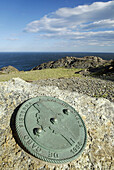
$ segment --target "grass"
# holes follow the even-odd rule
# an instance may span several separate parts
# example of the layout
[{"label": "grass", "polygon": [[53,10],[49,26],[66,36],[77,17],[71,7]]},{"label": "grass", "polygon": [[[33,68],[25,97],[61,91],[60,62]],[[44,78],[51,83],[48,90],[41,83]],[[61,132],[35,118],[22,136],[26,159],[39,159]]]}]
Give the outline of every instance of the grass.
[{"label": "grass", "polygon": [[98,98],[100,97],[105,98],[109,97],[108,96],[108,93],[103,93],[105,94],[97,94],[92,96]]},{"label": "grass", "polygon": [[18,77],[26,81],[31,81],[44,79],[55,78],[55,79],[62,78],[68,78],[80,76],[82,75],[76,74],[74,73],[82,69],[77,69],[73,68],[71,69],[61,68],[57,68],[55,69],[46,69],[42,70],[28,71],[13,72],[8,74],[0,74],[0,81],[7,81],[11,79],[11,78],[15,78]]}]

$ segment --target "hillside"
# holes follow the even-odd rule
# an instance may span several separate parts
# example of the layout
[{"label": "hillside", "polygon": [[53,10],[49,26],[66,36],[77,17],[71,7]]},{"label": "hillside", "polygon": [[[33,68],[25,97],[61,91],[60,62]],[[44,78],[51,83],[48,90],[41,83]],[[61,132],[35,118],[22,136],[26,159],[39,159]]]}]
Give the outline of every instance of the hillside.
[{"label": "hillside", "polygon": [[46,63],[43,63],[33,68],[32,70],[38,70],[50,68],[56,68],[60,67],[67,68],[81,68],[85,69],[86,67],[86,69],[92,67],[92,68],[101,66],[102,64],[102,66],[110,64],[113,61],[111,60],[103,60],[102,58],[94,56],[86,56],[82,58],[72,57],[66,57],[68,56],[65,57],[60,59],[56,61],[50,61]]}]

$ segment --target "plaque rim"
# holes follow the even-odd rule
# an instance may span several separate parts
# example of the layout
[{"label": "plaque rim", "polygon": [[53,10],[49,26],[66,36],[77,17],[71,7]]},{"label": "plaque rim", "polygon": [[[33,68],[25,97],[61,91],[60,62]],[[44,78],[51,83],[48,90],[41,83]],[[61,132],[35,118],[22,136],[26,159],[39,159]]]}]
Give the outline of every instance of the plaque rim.
[{"label": "plaque rim", "polygon": [[[85,124],[82,118],[79,113],[70,105],[62,100],[55,97],[49,96],[36,96],[38,97],[31,98],[22,103],[22,104],[17,112],[16,117],[15,124],[17,135],[18,136],[20,141],[23,146],[28,152],[30,155],[35,157],[35,158],[40,160],[43,161],[50,163],[56,164],[60,164],[67,163],[73,161],[79,157],[85,148],[86,147],[87,139],[87,132]],[[20,111],[23,106],[24,105],[29,102],[33,100],[39,99],[40,98],[47,98],[54,99],[66,104],[69,108],[69,106],[76,112],[77,112],[77,114],[81,120],[81,121],[83,125],[85,134],[84,139],[84,140],[83,144],[81,148],[78,152],[79,153],[74,154],[73,156],[69,158],[59,159],[58,160],[56,159],[46,157],[36,153],[32,150],[27,149],[29,148],[29,145],[25,142],[27,141],[22,140],[23,137],[20,130],[17,116],[18,115]]]}]

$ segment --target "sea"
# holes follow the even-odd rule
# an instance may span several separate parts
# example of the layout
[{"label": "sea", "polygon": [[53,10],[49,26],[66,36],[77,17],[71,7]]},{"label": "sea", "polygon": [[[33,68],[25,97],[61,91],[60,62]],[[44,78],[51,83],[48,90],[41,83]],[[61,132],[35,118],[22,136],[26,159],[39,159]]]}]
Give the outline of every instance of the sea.
[{"label": "sea", "polygon": [[20,71],[28,71],[32,69],[32,68],[41,64],[45,62],[51,61],[55,61],[66,56],[72,57],[71,56],[75,57],[79,57],[90,56],[97,56],[102,58],[103,59],[107,60],[114,59],[114,53],[97,53],[89,52],[91,53],[85,52],[53,52],[0,52],[0,68],[10,65],[15,67],[16,68]]}]

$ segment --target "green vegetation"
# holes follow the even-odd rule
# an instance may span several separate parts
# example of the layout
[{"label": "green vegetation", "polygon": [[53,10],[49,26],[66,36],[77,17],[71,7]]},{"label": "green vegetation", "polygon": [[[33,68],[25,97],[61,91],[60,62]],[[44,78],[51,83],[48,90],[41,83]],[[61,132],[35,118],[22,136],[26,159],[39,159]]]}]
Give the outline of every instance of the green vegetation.
[{"label": "green vegetation", "polygon": [[79,74],[75,74],[75,72],[82,70],[80,69],[74,69],[76,68],[69,69],[61,68],[57,68],[55,69],[46,69],[42,70],[28,71],[13,72],[8,74],[0,74],[0,81],[6,81],[12,79],[10,78],[14,78],[18,77],[26,81],[31,81],[44,79],[55,78],[69,78],[73,77],[82,76]]},{"label": "green vegetation", "polygon": [[100,97],[105,98],[109,97],[108,96],[108,93],[103,93],[105,94],[99,94],[93,95],[93,97],[100,98]]}]

